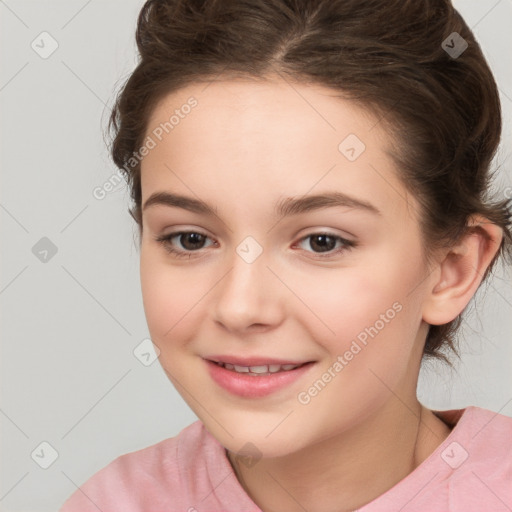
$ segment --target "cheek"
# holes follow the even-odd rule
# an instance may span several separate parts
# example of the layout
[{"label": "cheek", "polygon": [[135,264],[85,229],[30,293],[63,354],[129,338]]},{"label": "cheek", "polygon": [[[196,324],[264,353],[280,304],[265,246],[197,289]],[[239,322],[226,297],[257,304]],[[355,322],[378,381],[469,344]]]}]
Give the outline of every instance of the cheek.
[{"label": "cheek", "polygon": [[394,319],[398,308],[397,302],[402,302],[404,295],[398,284],[389,282],[381,276],[369,275],[366,271],[359,269],[344,269],[321,276],[318,272],[296,281],[296,294],[302,301],[307,308],[305,314],[311,329],[315,324],[317,333],[329,340],[329,333],[332,339],[347,339],[355,337],[363,330],[377,322],[380,327],[381,315],[385,315],[383,320]]},{"label": "cheek", "polygon": [[[298,284],[294,289],[307,308],[297,302],[297,307],[304,310],[303,321],[312,337],[328,351],[334,358],[348,351],[357,352],[359,360],[397,357],[397,352],[400,359],[409,357],[421,320],[421,305],[416,294],[410,293],[421,280],[421,268],[405,262],[397,261],[395,253],[394,259],[381,257],[375,260],[374,265],[340,269],[335,272],[315,272],[294,281]],[[367,350],[372,345],[372,351]]]},{"label": "cheek", "polygon": [[301,407],[306,404],[304,411],[318,416],[326,435],[330,435],[338,426],[340,418],[346,418],[348,428],[356,419],[372,412],[392,396],[390,389],[395,389],[409,371],[421,315],[417,304],[410,301],[407,295],[410,290],[405,283],[390,276],[383,279],[373,278],[366,273],[350,275],[347,271],[338,283],[331,281],[328,286],[329,293],[311,295],[310,308],[318,307],[322,319],[335,334],[323,327],[315,317],[308,321],[307,328],[312,338],[327,351],[328,357],[298,397]]},{"label": "cheek", "polygon": [[188,271],[183,267],[176,266],[172,267],[162,262],[161,257],[146,253],[142,250],[140,271],[142,295],[146,319],[153,342],[159,347],[162,352],[171,347],[186,343],[187,339],[191,337],[199,323],[201,299],[208,293],[208,284],[206,279],[202,279],[198,274]]}]

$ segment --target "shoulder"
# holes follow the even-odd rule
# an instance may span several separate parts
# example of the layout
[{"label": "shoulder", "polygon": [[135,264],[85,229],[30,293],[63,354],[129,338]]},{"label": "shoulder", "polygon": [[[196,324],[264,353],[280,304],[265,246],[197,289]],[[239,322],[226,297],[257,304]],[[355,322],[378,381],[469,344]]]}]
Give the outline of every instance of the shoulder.
[{"label": "shoulder", "polygon": [[476,465],[487,464],[491,461],[510,467],[512,463],[512,418],[480,407],[470,406],[464,409],[448,411],[436,412],[445,422],[453,426],[453,430],[443,444],[445,456],[448,460],[453,451],[461,460],[460,466],[467,461],[467,467],[472,467]]},{"label": "shoulder", "polygon": [[71,495],[59,512],[85,512],[101,510],[105,512],[122,511],[127,512],[146,510],[148,505],[157,506],[167,510],[186,510],[191,507],[187,503],[187,495],[190,482],[205,476],[198,474],[205,470],[202,463],[206,456],[219,457],[221,448],[199,420],[185,428],[176,436],[139,450],[121,455],[91,477]]},{"label": "shoulder", "polygon": [[384,510],[401,510],[409,512],[428,512],[436,510],[455,512],[479,512],[484,511],[506,512],[512,510],[512,424],[512,418],[478,407],[470,406],[464,409],[433,412],[452,428],[450,434],[426,460],[394,487],[369,504],[362,508],[360,512],[380,512]]},{"label": "shoulder", "polygon": [[484,448],[490,454],[490,450],[498,452],[504,455],[509,454],[512,449],[512,418],[508,416],[479,407],[471,406],[466,408],[464,413],[458,426],[459,434],[465,438],[472,449]]},{"label": "shoulder", "polygon": [[[443,445],[441,456],[443,460],[451,469],[449,480],[450,494],[454,510],[464,509],[468,510],[468,498],[474,510],[508,510],[504,505],[512,508],[512,418],[486,409],[472,406],[466,408],[456,427]],[[456,503],[460,505],[457,509]]]}]

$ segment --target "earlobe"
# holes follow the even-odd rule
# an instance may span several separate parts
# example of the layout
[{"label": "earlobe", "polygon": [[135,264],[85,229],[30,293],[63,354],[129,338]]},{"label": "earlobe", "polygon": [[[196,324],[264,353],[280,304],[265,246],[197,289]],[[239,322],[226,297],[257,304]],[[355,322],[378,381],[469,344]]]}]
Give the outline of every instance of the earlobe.
[{"label": "earlobe", "polygon": [[436,279],[432,284],[432,288],[424,304],[423,320],[432,325],[441,325],[452,321],[462,312],[476,292],[501,244],[503,236],[503,232],[501,228],[480,216],[475,216],[471,220],[467,234],[454,246],[445,250],[443,256],[437,266]]}]

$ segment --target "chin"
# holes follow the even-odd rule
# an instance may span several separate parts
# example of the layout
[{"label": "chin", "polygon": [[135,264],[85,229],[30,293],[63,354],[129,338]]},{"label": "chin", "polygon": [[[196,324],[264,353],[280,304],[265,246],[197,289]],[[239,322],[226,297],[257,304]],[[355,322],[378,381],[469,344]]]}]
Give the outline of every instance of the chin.
[{"label": "chin", "polygon": [[303,447],[305,441],[303,431],[296,432],[296,426],[287,424],[283,420],[286,415],[281,415],[277,418],[261,418],[264,415],[248,414],[241,420],[244,413],[239,413],[231,419],[223,418],[218,423],[203,413],[200,417],[206,428],[220,443],[226,449],[234,454],[256,458],[270,458],[288,455]]}]

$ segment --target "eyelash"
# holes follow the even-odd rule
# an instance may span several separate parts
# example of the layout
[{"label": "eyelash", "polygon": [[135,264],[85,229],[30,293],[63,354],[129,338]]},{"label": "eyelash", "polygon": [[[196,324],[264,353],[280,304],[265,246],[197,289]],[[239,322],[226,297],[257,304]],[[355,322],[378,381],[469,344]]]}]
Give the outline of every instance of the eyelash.
[{"label": "eyelash", "polygon": [[[163,245],[165,250],[174,257],[179,258],[192,258],[194,253],[202,251],[199,249],[193,251],[185,250],[176,250],[170,243],[173,238],[183,235],[190,234],[197,234],[209,238],[206,234],[196,231],[176,231],[155,238],[155,240]],[[354,248],[358,245],[355,241],[348,240],[332,233],[321,231],[322,232],[313,233],[301,238],[298,243],[316,236],[327,236],[341,242],[343,246],[324,253],[311,252],[319,259],[328,258],[350,250]]]}]

